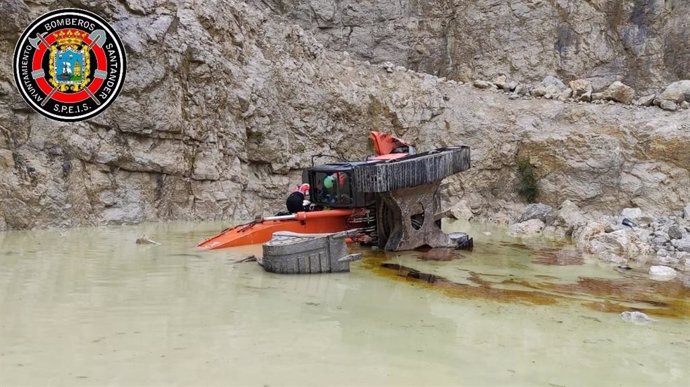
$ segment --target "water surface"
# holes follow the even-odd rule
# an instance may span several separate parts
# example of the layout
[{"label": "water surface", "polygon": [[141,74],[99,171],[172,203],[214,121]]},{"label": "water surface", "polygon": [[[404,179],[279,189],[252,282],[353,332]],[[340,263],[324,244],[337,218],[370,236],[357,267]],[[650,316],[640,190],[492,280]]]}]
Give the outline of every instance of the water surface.
[{"label": "water surface", "polygon": [[[196,251],[193,244],[225,226],[218,223],[160,224],[51,231],[0,233],[0,385],[71,386],[116,385],[510,385],[580,386],[585,385],[685,385],[689,377],[690,333],[689,291],[680,280],[663,283],[649,281],[641,268],[623,272],[572,251],[566,244],[511,239],[495,227],[472,225],[476,249],[472,252],[441,251],[392,253],[364,250],[365,260],[352,264],[352,273],[319,275],[288,276],[266,273],[255,263],[234,263],[239,259],[261,252],[260,246],[210,252]],[[618,314],[624,310],[642,310],[656,320],[641,326],[622,321]],[[133,243],[143,233],[162,244],[158,246]]]}]

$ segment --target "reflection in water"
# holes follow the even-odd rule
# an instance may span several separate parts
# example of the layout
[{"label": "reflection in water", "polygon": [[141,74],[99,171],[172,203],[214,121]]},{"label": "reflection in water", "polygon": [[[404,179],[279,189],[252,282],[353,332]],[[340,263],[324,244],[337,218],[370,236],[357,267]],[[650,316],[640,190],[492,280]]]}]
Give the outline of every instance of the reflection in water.
[{"label": "reflection in water", "polygon": [[[622,274],[570,251],[568,246],[535,240],[517,241],[488,226],[474,226],[475,249],[471,251],[389,253],[365,251],[366,259],[352,264],[352,273],[285,276],[265,272],[253,262],[237,263],[241,259],[261,253],[260,246],[208,252],[194,250],[193,244],[223,227],[217,224],[165,224],[52,231],[0,233],[0,385],[288,385],[602,385],[683,385],[688,376],[686,361],[690,348],[686,287],[679,281],[652,283],[638,268]],[[644,310],[657,320],[642,326],[622,321],[618,310]],[[160,247],[133,243],[143,233],[161,243]]]}]

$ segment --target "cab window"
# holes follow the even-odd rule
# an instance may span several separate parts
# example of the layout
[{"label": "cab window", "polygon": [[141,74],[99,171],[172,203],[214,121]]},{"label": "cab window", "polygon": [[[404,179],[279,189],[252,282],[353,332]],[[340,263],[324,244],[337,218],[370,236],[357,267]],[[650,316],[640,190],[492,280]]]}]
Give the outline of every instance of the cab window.
[{"label": "cab window", "polygon": [[353,204],[352,180],[350,172],[316,172],[314,176],[314,188],[315,202],[328,206],[347,206]]}]

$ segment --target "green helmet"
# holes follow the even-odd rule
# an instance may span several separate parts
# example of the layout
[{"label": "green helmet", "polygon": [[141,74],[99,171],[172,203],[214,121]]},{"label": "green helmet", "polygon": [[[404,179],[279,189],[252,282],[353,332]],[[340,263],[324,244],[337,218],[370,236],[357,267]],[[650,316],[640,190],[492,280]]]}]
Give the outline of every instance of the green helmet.
[{"label": "green helmet", "polygon": [[336,179],[332,176],[327,176],[324,180],[324,187],[328,189],[330,189],[333,187],[335,180]]}]

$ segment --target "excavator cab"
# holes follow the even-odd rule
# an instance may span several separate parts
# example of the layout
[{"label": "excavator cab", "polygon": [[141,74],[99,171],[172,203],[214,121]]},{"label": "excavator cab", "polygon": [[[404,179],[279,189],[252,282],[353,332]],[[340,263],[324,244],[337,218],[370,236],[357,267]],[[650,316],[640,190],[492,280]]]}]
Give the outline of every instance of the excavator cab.
[{"label": "excavator cab", "polygon": [[318,207],[329,208],[361,208],[370,206],[375,203],[375,198],[373,194],[368,194],[356,191],[356,185],[354,169],[357,165],[365,164],[367,162],[344,162],[342,163],[331,163],[312,167],[306,170],[303,175],[303,182],[310,184],[310,200],[312,204]]},{"label": "excavator cab", "polygon": [[303,172],[303,183],[310,184],[310,200],[315,207],[328,208],[362,208],[374,206],[376,202],[375,194],[371,192],[367,193],[357,190],[355,168],[362,165],[389,161],[403,158],[417,153],[413,145],[388,133],[372,131],[368,137],[375,154],[368,157],[366,161],[354,161],[325,164],[311,167]]}]

